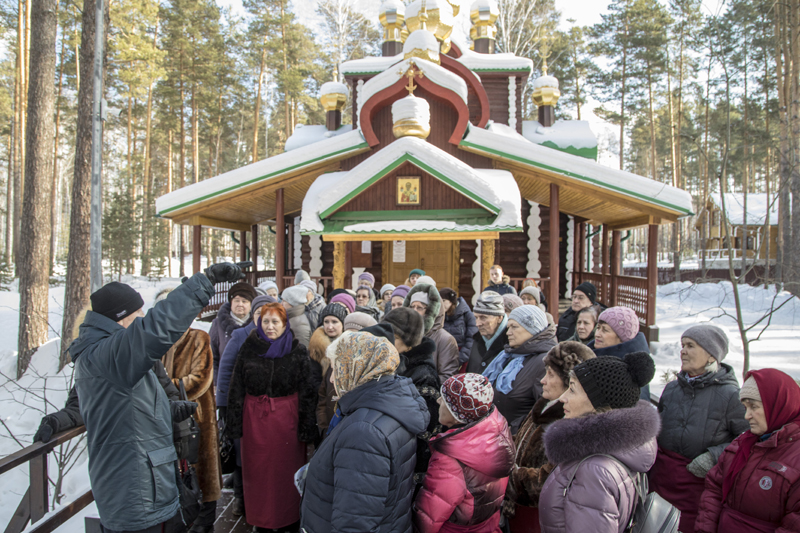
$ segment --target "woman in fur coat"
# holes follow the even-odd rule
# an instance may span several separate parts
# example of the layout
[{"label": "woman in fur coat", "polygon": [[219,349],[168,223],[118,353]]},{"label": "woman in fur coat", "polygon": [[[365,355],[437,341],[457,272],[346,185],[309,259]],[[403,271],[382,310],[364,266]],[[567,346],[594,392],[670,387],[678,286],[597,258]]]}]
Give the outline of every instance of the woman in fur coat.
[{"label": "woman in fur coat", "polygon": [[227,422],[232,438],[241,438],[241,443],[245,507],[247,511],[247,522],[259,528],[296,531],[299,519],[300,495],[294,487],[294,474],[306,461],[307,444],[315,442],[317,437],[315,410],[319,381],[314,378],[307,349],[294,338],[283,307],[279,304],[266,304],[262,309],[257,325],[242,345],[232,377],[228,400]]},{"label": "woman in fur coat", "polygon": [[330,382],[330,363],[326,356],[327,349],[333,341],[340,337],[344,330],[344,322],[348,312],[346,307],[338,303],[332,303],[324,307],[320,313],[319,325],[312,335],[309,344],[309,353],[311,360],[311,369],[315,377],[320,383],[318,394],[316,413],[316,421],[320,436],[324,436],[335,409],[332,392],[333,388]]},{"label": "woman in fur coat", "polygon": [[566,418],[552,423],[545,433],[544,442],[548,461],[556,466],[545,482],[539,501],[540,522],[542,533],[563,533],[567,531],[591,531],[595,533],[621,533],[626,530],[637,501],[637,492],[631,475],[647,472],[655,461],[660,420],[657,411],[647,402],[639,401],[639,389],[651,380],[655,372],[655,366],[649,354],[639,351],[621,358],[606,356],[590,359],[576,366],[570,374],[569,389],[560,397]]},{"label": "woman in fur coat", "polygon": [[544,358],[546,373],[541,382],[543,390],[542,396],[533,407],[514,439],[516,447],[515,465],[509,480],[503,510],[513,533],[540,533],[538,505],[540,493],[548,476],[556,466],[547,461],[543,439],[545,431],[551,423],[564,417],[563,404],[557,400],[569,387],[569,373],[576,365],[595,357],[594,353],[587,347],[578,342],[567,341],[552,348]]}]

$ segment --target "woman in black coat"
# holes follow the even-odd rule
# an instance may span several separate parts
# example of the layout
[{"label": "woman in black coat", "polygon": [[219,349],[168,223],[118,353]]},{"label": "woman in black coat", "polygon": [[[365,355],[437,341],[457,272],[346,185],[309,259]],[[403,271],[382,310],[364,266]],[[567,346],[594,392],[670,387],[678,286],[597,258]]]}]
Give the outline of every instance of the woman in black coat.
[{"label": "woman in black coat", "polygon": [[294,474],[306,461],[306,445],[317,440],[316,415],[317,393],[321,381],[313,375],[307,349],[295,339],[289,326],[285,310],[281,304],[265,304],[262,309],[256,328],[248,335],[239,352],[231,381],[228,400],[227,423],[232,438],[241,438],[244,496],[248,524],[267,529],[295,528],[299,520],[300,497],[294,486]]},{"label": "woman in black coat", "polygon": [[463,365],[468,361],[474,341],[474,335],[478,332],[475,317],[463,297],[457,297],[456,292],[450,288],[445,288],[439,291],[442,299],[442,304],[445,309],[445,316],[444,329],[454,337],[459,349],[459,362]]}]

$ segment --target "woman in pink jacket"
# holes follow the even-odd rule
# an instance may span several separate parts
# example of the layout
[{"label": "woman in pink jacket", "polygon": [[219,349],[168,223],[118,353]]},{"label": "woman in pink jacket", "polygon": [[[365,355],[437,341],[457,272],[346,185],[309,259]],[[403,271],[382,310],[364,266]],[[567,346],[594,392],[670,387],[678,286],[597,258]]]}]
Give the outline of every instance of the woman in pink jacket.
[{"label": "woman in pink jacket", "polygon": [[787,533],[800,531],[800,388],[790,376],[776,369],[764,369],[749,372],[740,391],[740,398],[746,409],[745,419],[749,422],[750,429],[734,440],[723,452],[717,464],[706,476],[705,489],[700,499],[700,508],[695,527],[696,533]]},{"label": "woman in pink jacket", "polygon": [[570,375],[569,387],[559,400],[564,404],[564,419],[553,422],[543,436],[548,461],[556,466],[545,482],[539,500],[539,514],[542,533],[621,533],[626,530],[637,500],[637,495],[631,474],[648,472],[656,458],[656,437],[660,428],[660,418],[654,406],[639,400],[640,388],[650,382],[656,370],[649,353],[635,352],[621,359],[615,356],[603,356],[588,360],[574,367]]},{"label": "woman in pink jacket", "polygon": [[432,453],[426,477],[414,505],[414,519],[415,531],[422,533],[451,532],[476,533],[499,533],[500,511],[514,459],[514,446],[508,423],[492,404],[493,390],[487,378],[478,374],[467,373],[449,377],[441,387],[439,422],[449,429],[433,437],[430,442]]}]

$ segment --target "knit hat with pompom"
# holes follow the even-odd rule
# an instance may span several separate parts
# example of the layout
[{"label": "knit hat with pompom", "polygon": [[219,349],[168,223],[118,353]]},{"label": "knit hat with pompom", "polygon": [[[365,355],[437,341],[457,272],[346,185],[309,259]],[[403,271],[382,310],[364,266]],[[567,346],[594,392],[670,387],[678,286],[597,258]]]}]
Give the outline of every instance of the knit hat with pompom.
[{"label": "knit hat with pompom", "polygon": [[447,379],[441,386],[441,393],[443,401],[457,422],[464,424],[476,421],[487,414],[491,410],[493,398],[493,389],[488,379],[483,375],[471,373],[455,375]]},{"label": "knit hat with pompom", "polygon": [[622,359],[615,356],[603,356],[588,360],[576,366],[573,370],[595,409],[606,407],[613,409],[630,408],[636,405],[640,396],[640,388],[646,386],[652,379],[655,373],[655,365],[650,355],[645,352],[636,352],[625,355]]}]

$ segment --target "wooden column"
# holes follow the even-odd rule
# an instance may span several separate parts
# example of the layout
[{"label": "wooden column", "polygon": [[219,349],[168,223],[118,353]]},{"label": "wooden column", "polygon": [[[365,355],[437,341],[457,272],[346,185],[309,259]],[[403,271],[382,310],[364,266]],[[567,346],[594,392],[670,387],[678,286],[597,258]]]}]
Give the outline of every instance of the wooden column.
[{"label": "wooden column", "polygon": [[246,241],[247,231],[240,231],[239,234],[240,249],[239,250],[239,261],[247,261],[247,246]]},{"label": "wooden column", "polygon": [[617,296],[618,284],[618,277],[620,274],[620,259],[621,233],[618,231],[612,231],[611,245],[610,272],[611,279],[610,298],[610,306],[616,306],[618,300]]},{"label": "wooden column", "polygon": [[495,263],[495,239],[481,239],[481,285],[480,290],[488,286],[490,277],[490,269]]},{"label": "wooden column", "polygon": [[278,287],[279,293],[282,293],[284,286],[283,278],[285,270],[285,224],[284,201],[284,189],[281,188],[276,191],[276,223],[275,227],[276,237],[275,265],[276,283]]},{"label": "wooden column", "polygon": [[572,286],[574,288],[582,282],[582,274],[584,266],[585,241],[586,227],[585,222],[579,222],[577,218],[574,220],[575,232],[575,237],[573,257],[573,281]]},{"label": "wooden column", "polygon": [[192,251],[193,273],[197,273],[201,271],[201,233],[202,225],[193,225],[192,244]]},{"label": "wooden column", "polygon": [[336,241],[334,245],[333,257],[334,261],[332,272],[334,287],[334,289],[340,289],[344,288],[345,278],[346,248],[346,242]]},{"label": "wooden column", "polygon": [[609,231],[608,226],[604,224],[602,228],[601,272],[602,276],[601,288],[599,288],[599,294],[602,299],[601,301],[607,305],[610,305],[609,284],[608,275],[610,274],[609,263],[610,258],[609,253]]},{"label": "wooden column", "polygon": [[251,225],[251,260],[253,263],[253,272],[258,272],[258,242],[259,238],[258,231],[258,224]]},{"label": "wooden column", "polygon": [[287,244],[286,248],[287,252],[286,259],[286,270],[292,270],[296,268],[294,264],[294,217],[288,217],[287,224]]},{"label": "wooden column", "polygon": [[658,340],[658,329],[656,325],[656,297],[658,277],[657,257],[658,235],[659,226],[655,224],[650,224],[648,234],[647,281],[647,300],[646,321],[648,341],[653,341]]},{"label": "wooden column", "polygon": [[560,266],[559,262],[560,256],[560,223],[559,200],[559,186],[551,183],[550,188],[550,205],[549,226],[550,284],[548,298],[550,308],[555,311],[554,317],[558,315],[560,295],[559,284],[560,286],[559,272]]}]

